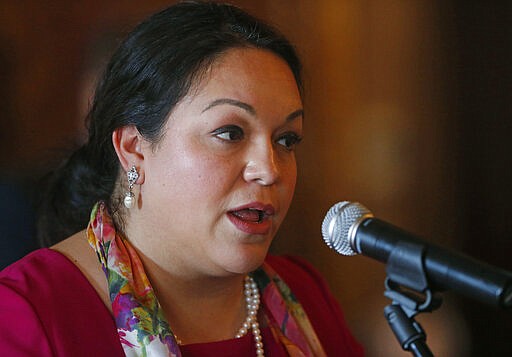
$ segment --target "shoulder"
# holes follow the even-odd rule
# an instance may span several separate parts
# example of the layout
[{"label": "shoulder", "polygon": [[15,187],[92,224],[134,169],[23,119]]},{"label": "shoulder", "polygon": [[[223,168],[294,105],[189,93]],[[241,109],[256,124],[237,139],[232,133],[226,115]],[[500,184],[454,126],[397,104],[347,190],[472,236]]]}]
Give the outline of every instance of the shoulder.
[{"label": "shoulder", "polygon": [[266,261],[286,283],[297,297],[301,297],[306,301],[321,299],[329,303],[333,303],[338,306],[336,300],[331,293],[326,280],[314,266],[303,258],[296,256],[282,255],[284,256],[271,256],[267,257]]},{"label": "shoulder", "polygon": [[106,278],[99,262],[97,254],[91,247],[87,241],[85,231],[81,231],[51,247],[51,249],[58,252],[69,260],[81,273],[92,286],[98,295],[102,300],[104,305],[111,309],[111,304],[109,298]]},{"label": "shoulder", "polygon": [[47,248],[43,248],[32,252],[21,259],[3,269],[0,273],[0,283],[11,287],[17,290],[28,294],[33,293],[34,284],[39,285],[50,281],[56,272],[64,272],[64,274],[72,274],[76,273],[73,268],[73,264],[61,254]]},{"label": "shoulder", "polygon": [[363,356],[363,350],[359,343],[353,337],[345,321],[341,307],[331,292],[326,281],[317,269],[304,259],[296,256],[268,256],[266,261],[277,273],[288,286],[301,304],[324,347],[328,355],[340,355],[341,351],[345,350],[344,356]]},{"label": "shoulder", "polygon": [[43,298],[51,298],[57,295],[62,296],[63,293],[65,297],[72,286],[77,286],[89,288],[85,289],[88,293],[91,287],[86,278],[77,266],[64,255],[57,251],[47,248],[42,248],[31,253],[7,267],[0,272],[0,284],[10,287],[28,298],[35,297],[39,300]]},{"label": "shoulder", "polygon": [[330,307],[338,308],[338,303],[331,293],[326,281],[317,269],[310,263],[304,259],[296,256],[269,256],[266,261],[288,285],[296,296],[305,302],[322,300]]},{"label": "shoulder", "polygon": [[[0,349],[5,353],[12,355],[17,355],[22,350],[26,350],[26,346],[32,346],[42,356],[50,356],[52,352],[46,333],[33,301],[39,293],[38,275],[42,272],[40,268],[45,266],[44,262],[53,258],[48,249],[43,249],[32,253],[4,269],[0,273],[0,316],[2,316],[2,320],[0,324],[3,327],[2,321],[9,321],[9,328],[2,328],[3,333],[0,339]],[[20,331],[25,331],[23,339],[19,339]]]},{"label": "shoulder", "polygon": [[[41,316],[65,310],[66,306],[61,303],[65,301],[72,301],[78,297],[85,297],[100,300],[86,278],[76,266],[61,253],[47,248],[43,248],[35,251],[9,266],[0,272],[0,285],[3,289],[2,292],[9,290],[18,297],[18,301],[22,299],[31,305],[33,310]],[[7,303],[1,301],[2,306]],[[54,309],[58,311],[49,311]]]},{"label": "shoulder", "polygon": [[290,284],[296,281],[300,281],[304,278],[316,283],[320,282],[324,282],[324,280],[319,272],[306,260],[300,257],[296,256],[285,255],[279,256],[269,255],[266,260],[266,263],[270,265],[285,281],[291,280]]},{"label": "shoulder", "polygon": [[[77,352],[77,347],[87,341],[105,340],[105,335],[115,337],[115,325],[109,312],[91,285],[75,264],[59,252],[47,248],[37,250],[4,269],[0,273],[0,329],[5,332],[0,335],[0,350],[13,352],[8,355],[31,355],[37,351],[37,355],[45,356],[57,353],[79,355],[91,351],[89,347]],[[96,328],[92,329],[83,323],[91,319],[94,314]],[[112,345],[115,349],[118,345]]]}]

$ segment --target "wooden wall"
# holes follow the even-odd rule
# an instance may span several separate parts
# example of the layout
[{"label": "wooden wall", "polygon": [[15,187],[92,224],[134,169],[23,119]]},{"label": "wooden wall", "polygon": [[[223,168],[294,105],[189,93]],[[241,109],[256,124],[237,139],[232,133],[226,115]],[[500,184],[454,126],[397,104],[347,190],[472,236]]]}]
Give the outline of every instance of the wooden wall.
[{"label": "wooden wall", "polygon": [[[305,64],[306,94],[306,138],[299,151],[300,176],[294,204],[273,248],[273,252],[297,254],[306,257],[322,271],[344,307],[347,319],[359,339],[367,344],[368,356],[398,355],[396,344],[382,317],[382,309],[388,302],[383,296],[384,266],[364,257],[344,258],[328,249],[321,240],[320,227],[323,217],[331,205],[342,200],[357,200],[368,206],[377,216],[425,237],[434,242],[468,252],[479,258],[512,271],[512,221],[506,214],[511,195],[510,89],[510,5],[472,5],[453,1],[345,0],[263,0],[259,1],[239,0],[232,2],[277,25],[297,46]],[[0,2],[0,103],[3,109],[1,115],[0,168],[26,183],[36,178],[61,148],[83,139],[83,118],[95,69],[101,65],[97,54],[106,53],[116,38],[146,16],[171,2],[160,0],[133,1],[123,0],[106,2],[98,0],[52,1],[25,0]],[[429,334],[428,343],[440,355],[499,355],[510,349],[512,335],[504,328],[512,323],[512,316],[447,293],[445,306],[431,316],[418,318]]]}]

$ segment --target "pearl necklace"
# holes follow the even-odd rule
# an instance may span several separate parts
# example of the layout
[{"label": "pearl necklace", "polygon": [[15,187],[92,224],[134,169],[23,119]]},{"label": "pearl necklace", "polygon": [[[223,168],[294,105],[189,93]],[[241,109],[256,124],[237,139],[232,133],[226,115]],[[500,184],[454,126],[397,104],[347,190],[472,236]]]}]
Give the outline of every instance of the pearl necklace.
[{"label": "pearl necklace", "polygon": [[263,342],[257,319],[258,310],[260,305],[260,296],[258,288],[252,277],[246,275],[244,286],[244,293],[248,315],[235,337],[236,338],[240,338],[246,335],[249,329],[252,329],[252,332],[255,344],[257,356],[262,357],[264,356]]},{"label": "pearl necklace", "polygon": [[[247,316],[245,320],[235,336],[235,338],[240,338],[246,335],[250,329],[252,332],[256,349],[257,357],[264,357],[264,353],[263,342],[257,319],[258,312],[260,304],[260,296],[258,288],[252,277],[246,275],[244,285],[244,293],[247,311]],[[183,342],[174,334],[175,339],[180,346]]]}]

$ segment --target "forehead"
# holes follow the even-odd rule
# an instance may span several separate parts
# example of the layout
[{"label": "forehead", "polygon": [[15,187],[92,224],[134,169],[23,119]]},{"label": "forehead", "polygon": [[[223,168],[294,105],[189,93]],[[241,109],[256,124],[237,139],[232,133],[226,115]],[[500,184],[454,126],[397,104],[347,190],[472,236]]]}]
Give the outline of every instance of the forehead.
[{"label": "forehead", "polygon": [[197,99],[212,96],[226,96],[250,102],[264,98],[278,100],[292,107],[301,107],[302,103],[299,90],[293,74],[289,66],[284,60],[268,50],[249,48],[235,48],[227,51],[216,59],[200,79],[195,88],[187,97]]}]

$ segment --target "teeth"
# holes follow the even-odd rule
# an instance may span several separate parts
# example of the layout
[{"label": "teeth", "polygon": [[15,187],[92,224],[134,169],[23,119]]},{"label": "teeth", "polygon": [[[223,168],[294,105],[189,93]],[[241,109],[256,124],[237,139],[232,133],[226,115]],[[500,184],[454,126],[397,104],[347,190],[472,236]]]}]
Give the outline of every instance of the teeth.
[{"label": "teeth", "polygon": [[240,218],[244,220],[260,223],[262,222],[265,216],[264,212],[258,209],[250,208],[242,210],[233,212],[233,214]]}]

